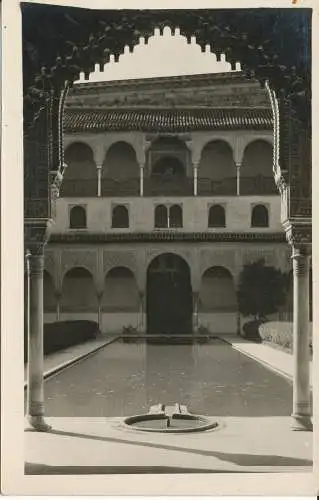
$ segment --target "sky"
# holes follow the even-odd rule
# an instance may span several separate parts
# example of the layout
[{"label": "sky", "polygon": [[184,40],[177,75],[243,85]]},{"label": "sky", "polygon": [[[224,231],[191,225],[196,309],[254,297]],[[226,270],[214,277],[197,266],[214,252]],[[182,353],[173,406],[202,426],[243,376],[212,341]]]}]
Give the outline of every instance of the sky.
[{"label": "sky", "polygon": [[[135,46],[133,53],[130,53],[127,46],[118,63],[114,63],[114,59],[104,66],[104,71],[101,73],[97,64],[95,73],[91,73],[89,81],[95,82],[126,79],[147,78],[165,76],[170,76],[211,73],[218,73],[231,71],[230,63],[225,60],[224,54],[218,63],[215,54],[211,52],[210,47],[206,47],[204,54],[193,36],[190,44],[188,44],[186,38],[180,35],[178,28],[173,36],[169,27],[166,27],[161,37],[157,28],[154,32],[154,36],[150,37],[147,46],[144,39],[140,37],[140,43]],[[82,74],[79,82],[85,81]],[[240,70],[240,66],[238,62],[236,70]]]}]

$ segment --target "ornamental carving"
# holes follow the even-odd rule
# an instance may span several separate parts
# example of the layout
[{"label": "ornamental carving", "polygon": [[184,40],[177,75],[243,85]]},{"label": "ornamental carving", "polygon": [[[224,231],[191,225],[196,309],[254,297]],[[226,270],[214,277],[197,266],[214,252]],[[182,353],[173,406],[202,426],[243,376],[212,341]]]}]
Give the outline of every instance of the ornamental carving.
[{"label": "ornamental carving", "polygon": [[135,274],[137,273],[138,267],[137,257],[136,252],[139,250],[133,251],[119,251],[103,250],[103,271],[104,277],[113,267],[127,267]]},{"label": "ornamental carving", "polygon": [[61,271],[64,276],[66,272],[75,267],[82,267],[86,269],[91,272],[92,276],[95,277],[97,268],[97,250],[78,249],[74,249],[70,250],[63,249],[61,253]]}]

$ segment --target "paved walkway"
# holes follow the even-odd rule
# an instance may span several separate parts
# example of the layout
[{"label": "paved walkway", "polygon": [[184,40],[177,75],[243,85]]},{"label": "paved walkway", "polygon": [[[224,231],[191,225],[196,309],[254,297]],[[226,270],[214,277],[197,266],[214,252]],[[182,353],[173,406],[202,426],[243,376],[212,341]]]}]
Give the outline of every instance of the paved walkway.
[{"label": "paved walkway", "polygon": [[[87,356],[112,342],[118,338],[118,335],[107,336],[102,334],[96,338],[80,344],[72,346],[60,351],[49,354],[44,357],[44,377],[46,378],[56,372],[81,360]],[[24,366],[24,384],[26,387],[27,379],[27,365]]]},{"label": "paved walkway", "polygon": [[[293,376],[293,355],[272,347],[268,345],[255,343],[238,336],[220,335],[219,337],[232,345],[235,349],[258,361],[269,368],[291,379]],[[310,383],[312,387],[312,362],[310,362]]]}]

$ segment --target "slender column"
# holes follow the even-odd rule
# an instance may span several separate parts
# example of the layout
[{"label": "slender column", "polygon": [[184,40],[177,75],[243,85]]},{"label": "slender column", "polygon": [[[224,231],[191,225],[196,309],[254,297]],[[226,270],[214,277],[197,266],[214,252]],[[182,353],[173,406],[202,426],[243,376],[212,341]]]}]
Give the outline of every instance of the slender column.
[{"label": "slender column", "polygon": [[95,168],[97,168],[98,184],[97,189],[97,196],[100,197],[101,197],[101,179],[102,167],[103,166],[99,165]]},{"label": "slender column", "polygon": [[140,196],[143,197],[144,193],[144,164],[142,163],[140,163]]},{"label": "slender column", "polygon": [[140,303],[139,310],[140,308],[139,313],[140,318],[139,321],[139,328],[141,332],[145,332],[144,311],[145,313],[145,293],[142,291],[140,291],[139,294]]},{"label": "slender column", "polygon": [[27,399],[27,417],[30,424],[36,431],[47,431],[51,428],[44,420],[44,401],[43,378],[43,281],[44,259],[43,246],[41,249],[37,249],[28,254],[27,262],[29,286],[29,295],[28,350],[28,376]]},{"label": "slender column", "polygon": [[292,430],[312,430],[310,395],[310,368],[309,363],[310,359],[309,338],[309,269],[310,257],[307,251],[299,248],[293,247],[292,260],[293,258],[293,278],[294,282],[293,289],[293,339],[294,363],[293,386],[293,402],[292,425]]},{"label": "slender column", "polygon": [[56,292],[56,321],[58,322],[60,321],[61,309],[61,299],[62,295],[61,292]]},{"label": "slender column", "polygon": [[240,163],[236,163],[236,170],[237,178],[236,193],[238,197],[240,194],[240,173],[241,165]]},{"label": "slender column", "polygon": [[198,164],[196,161],[193,166],[194,181],[193,182],[193,192],[194,196],[197,196],[198,194]]},{"label": "slender column", "polygon": [[193,292],[193,331],[195,334],[198,330],[198,308],[199,296],[199,292]]},{"label": "slender column", "polygon": [[98,323],[99,329],[102,333],[102,304],[103,292],[98,292],[97,296],[98,304]]}]

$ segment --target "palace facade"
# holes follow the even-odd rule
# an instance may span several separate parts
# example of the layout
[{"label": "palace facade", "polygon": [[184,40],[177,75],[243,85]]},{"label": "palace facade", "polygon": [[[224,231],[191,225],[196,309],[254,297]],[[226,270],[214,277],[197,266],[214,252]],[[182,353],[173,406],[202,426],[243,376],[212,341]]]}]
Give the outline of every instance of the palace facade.
[{"label": "palace facade", "polygon": [[[121,332],[124,327],[132,326],[143,332],[189,333],[204,325],[212,333],[237,333],[242,321],[238,312],[236,292],[240,273],[244,265],[263,257],[268,264],[287,272],[291,270],[290,248],[287,244],[280,217],[281,204],[273,176],[273,135],[272,114],[266,91],[256,82],[246,79],[240,71],[231,73],[78,84],[68,93],[64,119],[65,173],[56,208],[56,222],[45,250],[44,299],[44,322],[71,319],[92,319],[98,322],[103,332]],[[291,315],[290,299],[286,309],[278,314]]]}]

